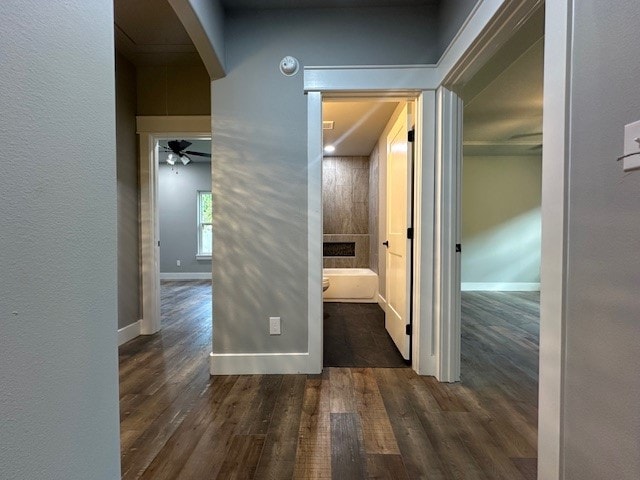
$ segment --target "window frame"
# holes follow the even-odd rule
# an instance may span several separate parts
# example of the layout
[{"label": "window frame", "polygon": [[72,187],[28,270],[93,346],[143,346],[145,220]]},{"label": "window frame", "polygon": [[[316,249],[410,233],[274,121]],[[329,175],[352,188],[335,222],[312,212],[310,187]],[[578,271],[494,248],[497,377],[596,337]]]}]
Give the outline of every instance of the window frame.
[{"label": "window frame", "polygon": [[212,244],[210,252],[205,252],[202,247],[203,247],[203,227],[208,226],[212,226],[212,222],[204,222],[202,218],[202,200],[203,196],[207,195],[211,196],[212,192],[209,190],[198,190],[197,193],[196,203],[197,209],[197,245],[196,260],[211,260],[212,254]]}]

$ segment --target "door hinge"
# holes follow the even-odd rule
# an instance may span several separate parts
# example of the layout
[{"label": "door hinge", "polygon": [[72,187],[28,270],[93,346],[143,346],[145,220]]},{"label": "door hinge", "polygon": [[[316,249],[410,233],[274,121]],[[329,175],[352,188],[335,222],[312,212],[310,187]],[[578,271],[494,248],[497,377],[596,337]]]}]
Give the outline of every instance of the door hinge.
[{"label": "door hinge", "polygon": [[408,131],[408,133],[407,138],[408,142],[414,142],[415,140],[415,129],[412,129]]},{"label": "door hinge", "polygon": [[407,324],[405,327],[406,335],[411,335],[412,333],[412,326],[411,324]]},{"label": "door hinge", "polygon": [[411,227],[407,228],[407,239],[413,239],[413,229],[414,228]]},{"label": "door hinge", "polygon": [[461,244],[459,243],[455,245],[455,251],[457,252],[461,252],[462,250]]}]

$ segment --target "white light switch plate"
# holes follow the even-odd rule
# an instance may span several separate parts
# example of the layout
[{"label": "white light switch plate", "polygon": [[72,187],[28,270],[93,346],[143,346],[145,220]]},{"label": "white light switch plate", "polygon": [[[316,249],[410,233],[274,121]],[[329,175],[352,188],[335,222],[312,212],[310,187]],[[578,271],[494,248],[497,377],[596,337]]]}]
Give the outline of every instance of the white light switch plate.
[{"label": "white light switch plate", "polygon": [[625,126],[624,145],[624,155],[628,155],[638,151],[639,154],[630,156],[623,159],[623,170],[628,171],[638,169],[640,168],[640,121],[635,122]]}]

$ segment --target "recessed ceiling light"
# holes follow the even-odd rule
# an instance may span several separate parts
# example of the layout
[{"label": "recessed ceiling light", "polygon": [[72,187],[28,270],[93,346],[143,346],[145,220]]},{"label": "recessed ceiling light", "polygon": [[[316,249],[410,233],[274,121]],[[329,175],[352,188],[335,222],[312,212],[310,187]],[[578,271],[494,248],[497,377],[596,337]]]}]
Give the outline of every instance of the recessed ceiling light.
[{"label": "recessed ceiling light", "polygon": [[332,145],[328,145],[324,147],[324,148],[325,153],[333,153],[335,151],[335,147]]}]

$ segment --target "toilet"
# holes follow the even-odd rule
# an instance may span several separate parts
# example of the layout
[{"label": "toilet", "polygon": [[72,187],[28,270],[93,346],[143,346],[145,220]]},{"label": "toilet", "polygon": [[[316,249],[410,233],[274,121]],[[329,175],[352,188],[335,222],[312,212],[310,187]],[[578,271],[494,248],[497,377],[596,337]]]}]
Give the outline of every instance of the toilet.
[{"label": "toilet", "polygon": [[323,292],[327,290],[328,289],[330,285],[329,278],[324,276],[322,282]]}]

